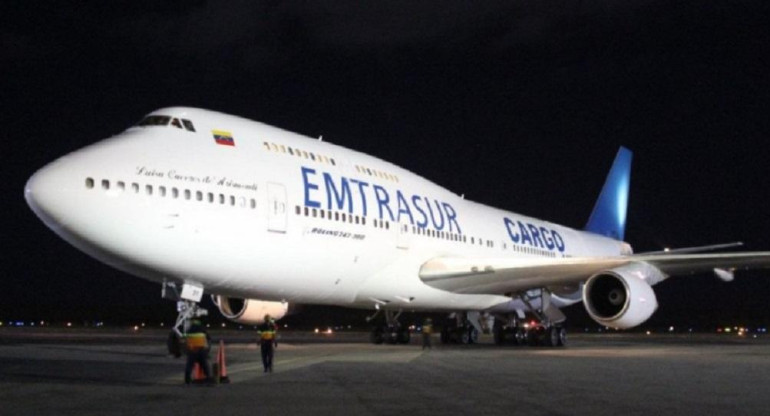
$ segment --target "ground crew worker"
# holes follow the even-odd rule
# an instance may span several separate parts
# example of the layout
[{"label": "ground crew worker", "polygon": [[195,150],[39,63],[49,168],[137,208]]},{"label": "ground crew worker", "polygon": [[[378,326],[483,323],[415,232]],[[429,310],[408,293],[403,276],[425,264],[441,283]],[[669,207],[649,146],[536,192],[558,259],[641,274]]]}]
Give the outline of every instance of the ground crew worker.
[{"label": "ground crew worker", "polygon": [[431,337],[433,330],[432,322],[431,318],[427,318],[424,322],[422,328],[422,336],[423,340],[422,347],[423,351],[427,347],[428,349],[432,349],[431,342]]},{"label": "ground crew worker", "polygon": [[211,380],[208,362],[208,355],[210,347],[209,336],[203,327],[201,321],[197,319],[192,319],[190,327],[185,335],[185,341],[187,357],[187,361],[185,371],[185,384],[191,384],[191,374],[195,364],[198,363],[205,375],[207,381]]},{"label": "ground crew worker", "polygon": [[277,346],[276,331],[276,326],[274,320],[267,313],[264,318],[264,323],[257,328],[258,338],[258,342],[261,348],[261,354],[265,373],[273,371],[273,364],[274,350]]}]

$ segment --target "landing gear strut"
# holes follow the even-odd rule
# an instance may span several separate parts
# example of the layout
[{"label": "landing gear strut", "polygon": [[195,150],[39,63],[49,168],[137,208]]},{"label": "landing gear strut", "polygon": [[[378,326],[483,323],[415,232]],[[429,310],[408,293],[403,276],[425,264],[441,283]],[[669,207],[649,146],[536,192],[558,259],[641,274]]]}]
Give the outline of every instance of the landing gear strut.
[{"label": "landing gear strut", "polygon": [[202,287],[188,284],[182,284],[181,291],[175,282],[164,281],[162,288],[162,297],[171,300],[176,301],[177,307],[178,315],[167,340],[167,346],[169,354],[177,358],[181,357],[183,350],[183,341],[191,319],[208,315],[208,311],[200,307],[199,303],[202,297],[203,291]]},{"label": "landing gear strut", "polygon": [[[377,344],[387,343],[392,344],[409,344],[411,337],[408,327],[401,325],[398,321],[401,311],[397,312],[384,310],[384,314],[385,322],[376,324],[370,334],[370,339],[372,343]],[[366,320],[371,321],[379,314],[380,310]]]}]

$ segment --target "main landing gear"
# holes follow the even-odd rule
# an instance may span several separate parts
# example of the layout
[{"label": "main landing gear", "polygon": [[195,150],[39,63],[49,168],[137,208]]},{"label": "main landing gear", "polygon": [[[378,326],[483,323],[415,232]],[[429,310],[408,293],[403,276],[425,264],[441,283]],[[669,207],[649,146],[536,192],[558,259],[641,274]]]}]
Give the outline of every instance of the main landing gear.
[{"label": "main landing gear", "polygon": [[[379,322],[374,326],[370,335],[370,339],[372,343],[377,344],[387,343],[392,344],[408,344],[410,341],[410,332],[408,327],[404,326],[397,321],[402,311],[390,311],[384,310],[384,322]],[[373,321],[381,310],[377,310],[371,317],[367,318],[367,321]]]},{"label": "main landing gear", "polygon": [[[524,321],[525,315],[524,311],[520,310],[515,314],[507,316],[496,316],[493,327],[493,337],[496,344],[501,345],[509,344],[518,345],[564,347],[567,341],[566,330],[560,325],[567,319],[560,310],[551,304],[550,292],[544,289],[540,289],[519,294],[515,296],[525,304],[528,310],[536,319],[528,322]],[[535,303],[541,308],[535,308]]]},{"label": "main landing gear", "polygon": [[566,345],[567,339],[566,330],[561,326],[543,322],[532,321],[523,323],[515,316],[510,317],[495,317],[495,321],[492,332],[494,341],[496,345],[532,346],[541,346],[562,347]]},{"label": "main landing gear", "polygon": [[174,325],[167,339],[167,346],[169,354],[177,358],[181,357],[184,350],[184,339],[186,332],[189,328],[191,319],[209,315],[208,311],[199,305],[203,292],[203,288],[198,286],[185,283],[181,285],[181,289],[175,282],[164,281],[162,288],[162,298],[176,301],[178,314]]},{"label": "main landing gear", "polygon": [[478,313],[468,312],[470,313],[453,313],[448,316],[441,331],[440,339],[443,344],[453,343],[466,344],[473,344],[478,343],[479,335],[483,330],[477,318]]}]

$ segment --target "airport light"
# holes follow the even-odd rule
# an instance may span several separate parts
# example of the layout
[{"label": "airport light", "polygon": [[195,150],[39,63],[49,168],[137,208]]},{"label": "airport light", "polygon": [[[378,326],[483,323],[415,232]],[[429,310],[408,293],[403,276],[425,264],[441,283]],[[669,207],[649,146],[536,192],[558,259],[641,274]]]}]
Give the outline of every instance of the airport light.
[{"label": "airport light", "polygon": [[70,327],[72,327],[72,323],[71,322],[67,322],[66,326],[69,328]]},{"label": "airport light", "polygon": [[318,334],[319,333],[319,329],[317,328],[315,328],[314,333]]}]

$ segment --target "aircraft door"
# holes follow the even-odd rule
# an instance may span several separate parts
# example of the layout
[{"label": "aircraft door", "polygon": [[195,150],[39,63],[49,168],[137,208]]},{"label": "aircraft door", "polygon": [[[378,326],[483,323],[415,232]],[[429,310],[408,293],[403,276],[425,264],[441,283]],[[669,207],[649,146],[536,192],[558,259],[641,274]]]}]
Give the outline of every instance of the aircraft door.
[{"label": "aircraft door", "polygon": [[284,185],[276,183],[267,183],[268,209],[268,231],[274,232],[285,233],[287,224],[287,213],[286,190]]}]

